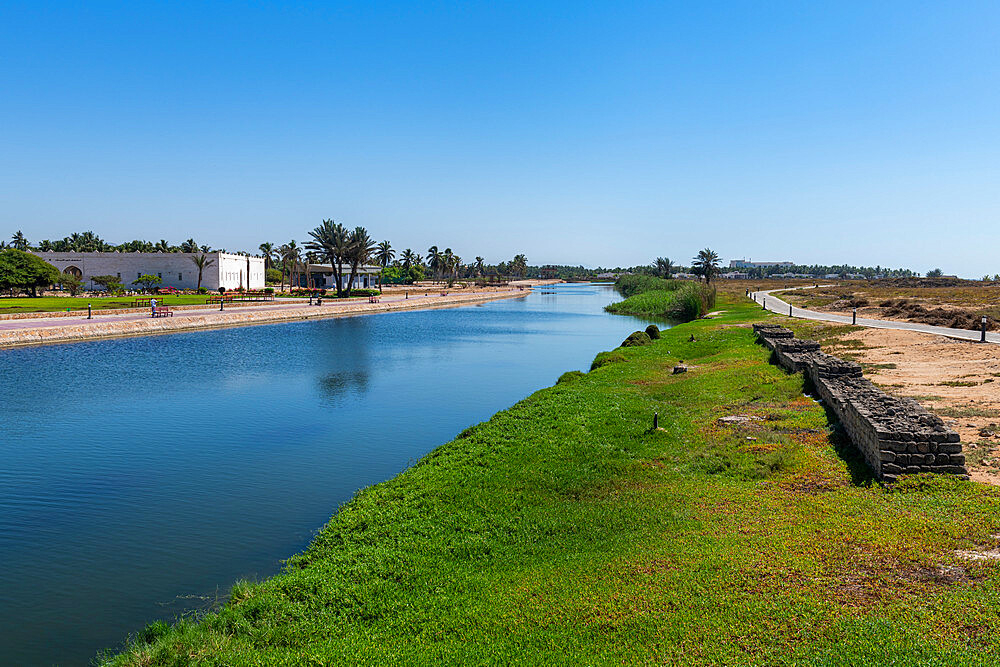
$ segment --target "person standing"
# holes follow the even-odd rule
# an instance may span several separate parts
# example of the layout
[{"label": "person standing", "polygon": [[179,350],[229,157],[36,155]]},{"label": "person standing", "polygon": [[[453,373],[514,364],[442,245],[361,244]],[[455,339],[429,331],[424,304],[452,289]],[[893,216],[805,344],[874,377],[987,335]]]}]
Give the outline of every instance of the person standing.
[{"label": "person standing", "polygon": [[156,307],[157,303],[155,298],[150,299],[151,309],[151,317],[155,317]]}]

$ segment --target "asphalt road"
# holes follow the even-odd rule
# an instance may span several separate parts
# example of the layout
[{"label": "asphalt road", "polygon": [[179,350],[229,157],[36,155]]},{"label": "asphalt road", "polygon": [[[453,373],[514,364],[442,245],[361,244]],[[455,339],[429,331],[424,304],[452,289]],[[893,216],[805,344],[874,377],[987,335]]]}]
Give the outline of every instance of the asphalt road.
[{"label": "asphalt road", "polygon": [[[812,320],[844,324],[852,324],[852,315],[845,315],[815,311],[791,306],[774,294],[778,292],[791,291],[787,289],[753,292],[750,297],[769,311],[788,316]],[[957,329],[910,322],[872,319],[857,317],[856,326],[876,328],[914,331],[944,336],[951,338],[980,342],[982,332],[975,330]],[[987,342],[1000,344],[1000,332],[987,332]],[[793,289],[812,289],[812,287],[792,288]]]}]

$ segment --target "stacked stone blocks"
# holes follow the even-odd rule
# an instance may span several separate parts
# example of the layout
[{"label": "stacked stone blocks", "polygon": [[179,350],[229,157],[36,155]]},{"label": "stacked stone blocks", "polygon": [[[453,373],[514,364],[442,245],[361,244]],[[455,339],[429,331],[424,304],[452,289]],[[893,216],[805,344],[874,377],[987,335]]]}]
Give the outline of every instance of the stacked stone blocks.
[{"label": "stacked stone blocks", "polygon": [[854,444],[880,479],[888,482],[895,481],[900,474],[927,472],[951,474],[969,478],[958,433],[946,427],[941,419],[929,412],[913,400],[888,395],[863,377],[860,365],[821,352],[818,342],[794,338],[793,331],[777,325],[755,324],[754,330],[760,342],[773,351],[775,360],[788,371],[804,373],[814,387],[817,394],[833,412]]}]

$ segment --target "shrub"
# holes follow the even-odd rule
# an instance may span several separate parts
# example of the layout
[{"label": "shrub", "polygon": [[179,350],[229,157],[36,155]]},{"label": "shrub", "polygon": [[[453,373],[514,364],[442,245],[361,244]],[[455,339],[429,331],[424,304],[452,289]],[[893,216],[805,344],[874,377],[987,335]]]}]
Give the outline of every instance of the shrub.
[{"label": "shrub", "polygon": [[198,294],[207,294],[209,290],[205,287],[199,287],[197,290]]},{"label": "shrub", "polygon": [[596,355],[591,365],[591,371],[612,364],[626,361],[626,357],[620,352],[616,350],[602,352]]},{"label": "shrub", "polygon": [[652,317],[659,317],[675,321],[684,322],[699,318],[715,306],[716,289],[702,283],[690,282],[682,282],[676,289],[668,290],[661,289],[643,292],[627,298],[623,301],[611,304],[606,307],[606,311],[618,314],[629,314]]},{"label": "shrub", "polygon": [[369,296],[374,296],[379,295],[379,291],[376,289],[353,289],[350,293],[350,297]]},{"label": "shrub", "polygon": [[584,376],[584,374],[580,371],[577,370],[573,371],[569,371],[562,374],[558,379],[556,384],[562,384],[574,381]]},{"label": "shrub", "polygon": [[275,292],[274,288],[272,287],[268,287],[264,289],[264,292],[267,294],[274,294]]},{"label": "shrub", "polygon": [[657,291],[661,290],[666,291],[672,291],[677,289],[684,283],[677,280],[671,280],[660,278],[654,276],[641,274],[642,275],[624,275],[619,277],[616,281],[615,285],[616,289],[623,297],[628,298],[644,292]]},{"label": "shrub", "polygon": [[645,331],[636,331],[629,335],[622,343],[619,347],[630,347],[647,345],[652,342],[650,337]]},{"label": "shrub", "polygon": [[654,324],[651,324],[646,327],[645,331],[651,340],[656,340],[661,338],[660,331],[658,327]]}]

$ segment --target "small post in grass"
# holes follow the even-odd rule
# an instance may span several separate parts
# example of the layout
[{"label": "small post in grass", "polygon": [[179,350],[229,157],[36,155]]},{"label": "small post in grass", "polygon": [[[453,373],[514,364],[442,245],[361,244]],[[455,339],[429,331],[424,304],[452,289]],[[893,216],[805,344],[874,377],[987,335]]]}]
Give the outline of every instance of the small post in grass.
[{"label": "small post in grass", "polygon": [[87,320],[92,319],[92,304],[88,303],[88,315]]},{"label": "small post in grass", "polygon": [[852,325],[856,325],[857,315],[857,309],[855,306],[852,311]]},{"label": "small post in grass", "polygon": [[223,311],[224,309],[224,296],[220,301],[220,311]]},{"label": "small post in grass", "polygon": [[792,306],[793,305],[789,304],[789,317],[792,317]]},{"label": "small post in grass", "polygon": [[764,297],[762,301],[762,306],[766,311],[766,297]]},{"label": "small post in grass", "polygon": [[653,423],[653,428],[655,431],[658,427],[658,412],[654,412]]},{"label": "small post in grass", "polygon": [[983,315],[981,325],[981,338],[980,342],[984,343],[987,342],[986,337],[987,316]]}]

